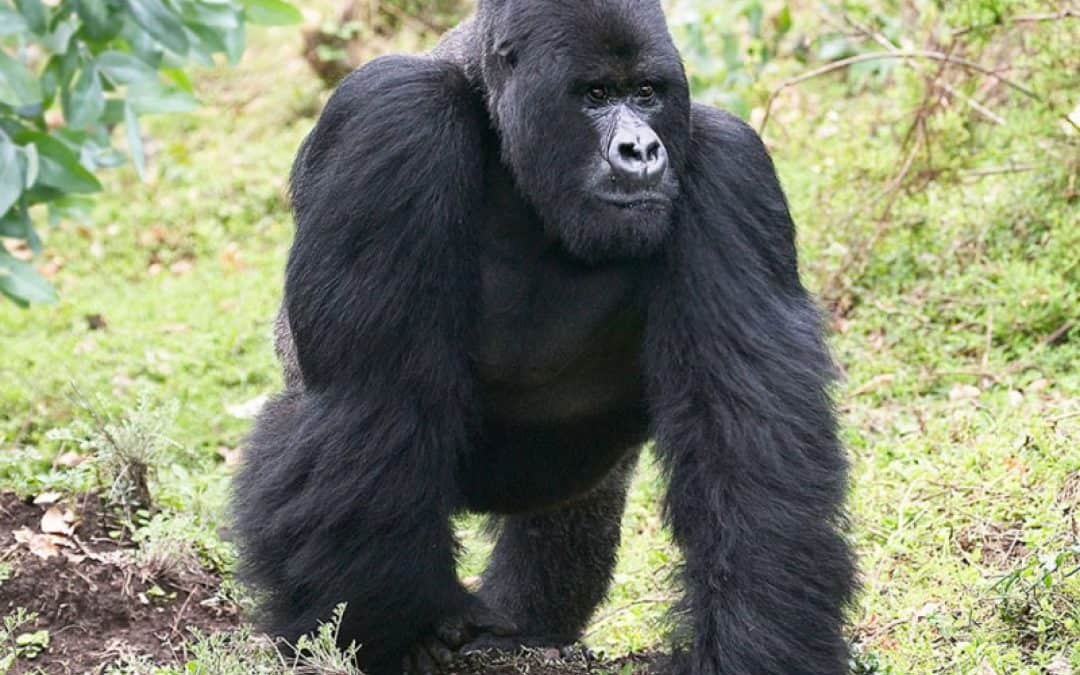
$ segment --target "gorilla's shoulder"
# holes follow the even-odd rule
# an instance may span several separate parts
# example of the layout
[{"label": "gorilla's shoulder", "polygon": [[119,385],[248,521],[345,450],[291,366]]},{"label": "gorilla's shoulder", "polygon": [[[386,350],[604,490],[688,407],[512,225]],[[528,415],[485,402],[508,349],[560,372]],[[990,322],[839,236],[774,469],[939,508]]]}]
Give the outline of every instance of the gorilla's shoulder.
[{"label": "gorilla's shoulder", "polygon": [[767,153],[759,134],[743,120],[727,111],[703,104],[696,103],[692,105],[691,120],[692,137],[699,148],[719,147],[726,151],[740,154],[745,153],[749,156],[759,158]]},{"label": "gorilla's shoulder", "polygon": [[382,108],[399,104],[412,108],[419,106],[464,103],[472,104],[478,97],[461,66],[449,60],[424,56],[411,56],[391,55],[377,58],[354,70],[342,80],[327,105],[328,110],[338,106],[353,109],[374,106]]}]

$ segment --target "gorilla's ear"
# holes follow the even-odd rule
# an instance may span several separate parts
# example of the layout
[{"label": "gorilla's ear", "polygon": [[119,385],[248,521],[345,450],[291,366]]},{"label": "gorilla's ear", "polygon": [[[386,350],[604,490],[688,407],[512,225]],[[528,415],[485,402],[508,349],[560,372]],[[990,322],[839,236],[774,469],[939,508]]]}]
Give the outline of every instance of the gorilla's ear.
[{"label": "gorilla's ear", "polygon": [[511,40],[506,37],[497,41],[494,48],[495,55],[500,58],[507,67],[511,69],[517,65],[517,53]]}]

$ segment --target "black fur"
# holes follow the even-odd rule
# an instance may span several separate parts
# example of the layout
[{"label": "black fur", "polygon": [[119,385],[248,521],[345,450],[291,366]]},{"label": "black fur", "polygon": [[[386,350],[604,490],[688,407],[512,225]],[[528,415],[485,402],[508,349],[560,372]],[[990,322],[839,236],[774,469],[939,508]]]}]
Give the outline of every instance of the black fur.
[{"label": "black fur", "polygon": [[[696,675],[840,674],[847,668],[841,621],[853,588],[853,558],[841,534],[846,468],[827,394],[832,372],[817,310],[798,279],[792,222],[769,157],[753,130],[725,113],[690,104],[686,81],[657,2],[629,0],[482,0],[476,18],[455,29],[431,56],[380,58],[350,75],[336,91],[298,156],[292,180],[296,228],[277,340],[288,388],[260,414],[236,488],[235,512],[245,580],[261,593],[264,626],[293,641],[347,601],[340,641],[361,643],[361,663],[374,675],[426,669],[441,647],[567,644],[577,638],[610,584],[627,484],[641,444],[651,435],[668,477],[665,516],[684,555],[679,670]],[[464,509],[500,514],[499,540],[479,591],[470,594],[456,579],[450,515]],[[613,173],[604,153],[626,151],[633,162],[645,155],[610,139],[648,127],[660,139],[667,163],[654,179]]]}]

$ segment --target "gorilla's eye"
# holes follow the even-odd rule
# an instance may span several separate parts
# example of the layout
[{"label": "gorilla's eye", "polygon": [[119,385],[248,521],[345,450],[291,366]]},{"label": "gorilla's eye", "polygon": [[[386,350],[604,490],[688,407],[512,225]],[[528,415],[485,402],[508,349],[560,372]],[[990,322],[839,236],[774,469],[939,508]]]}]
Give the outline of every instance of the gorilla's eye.
[{"label": "gorilla's eye", "polygon": [[651,102],[655,96],[655,90],[653,86],[649,84],[643,84],[638,89],[636,95],[639,100],[646,102]]},{"label": "gorilla's eye", "polygon": [[608,88],[604,85],[590,85],[588,92],[588,96],[590,100],[596,103],[602,103],[607,102],[610,96]]}]

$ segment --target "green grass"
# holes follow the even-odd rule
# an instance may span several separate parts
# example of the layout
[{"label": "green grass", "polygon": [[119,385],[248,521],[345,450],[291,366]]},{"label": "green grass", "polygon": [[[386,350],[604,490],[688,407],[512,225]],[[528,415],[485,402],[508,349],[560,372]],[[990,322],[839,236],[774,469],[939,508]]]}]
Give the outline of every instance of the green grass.
[{"label": "green grass", "polygon": [[[1078,63],[1076,30],[1064,25],[1031,25],[1028,85],[1045,95],[1056,111],[1004,93],[989,99],[1004,124],[987,124],[958,102],[929,115],[925,142],[897,191],[870,199],[897,176],[907,151],[902,138],[924,96],[923,74],[899,67],[889,79],[860,88],[838,75],[801,84],[781,96],[767,135],[797,220],[806,282],[824,293],[834,317],[832,345],[845,376],[836,394],[852,459],[851,534],[860,555],[864,589],[851,616],[861,672],[1059,674],[1080,669],[1080,448],[1080,226],[1076,201],[1077,137],[1058,114],[1075,106],[1076,76],[1061,64]],[[109,173],[92,223],[48,230],[43,264],[54,270],[61,303],[26,311],[0,304],[0,488],[31,494],[53,487],[78,490],[89,477],[50,465],[57,453],[71,449],[47,434],[84,416],[74,390],[100,398],[113,414],[132,408],[140,396],[179,410],[167,433],[172,440],[152,486],[159,502],[202,551],[228,566],[228,547],[214,543],[223,520],[229,472],[223,457],[240,445],[251,423],[235,407],[277,389],[281,381],[268,339],[292,228],[283,192],[289,164],[324,95],[298,58],[298,37],[284,28],[256,34],[256,44],[239,68],[204,71],[196,79],[205,107],[195,114],[154,120],[150,180],[140,184],[130,168]],[[611,597],[588,632],[589,643],[612,654],[661,645],[663,611],[674,593],[666,578],[679,559],[663,531],[656,506],[663,489],[652,463],[643,460],[624,522],[622,555]],[[471,518],[459,524],[469,548],[462,574],[476,574],[486,552]],[[760,78],[758,94],[808,66],[780,60]],[[106,329],[91,330],[86,316],[102,315]],[[953,80],[971,94],[980,79]]]}]

